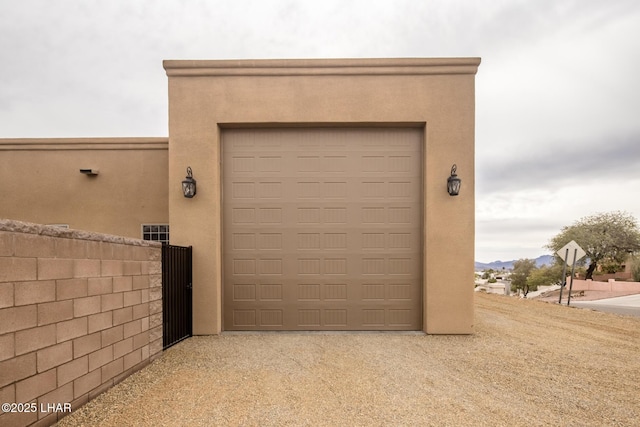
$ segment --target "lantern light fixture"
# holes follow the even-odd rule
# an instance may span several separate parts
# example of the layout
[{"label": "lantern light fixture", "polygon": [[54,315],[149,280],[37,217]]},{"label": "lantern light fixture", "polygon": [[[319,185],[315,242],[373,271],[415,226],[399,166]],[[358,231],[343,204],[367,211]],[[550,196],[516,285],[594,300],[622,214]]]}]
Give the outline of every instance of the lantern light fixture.
[{"label": "lantern light fixture", "polygon": [[193,198],[196,194],[196,181],[193,177],[193,174],[190,165],[187,169],[187,174],[186,178],[182,182],[182,188],[184,197],[189,198]]},{"label": "lantern light fixture", "polygon": [[459,193],[461,184],[461,180],[456,173],[457,169],[457,165],[453,163],[451,170],[451,174],[447,181],[447,190],[450,196],[457,196]]}]

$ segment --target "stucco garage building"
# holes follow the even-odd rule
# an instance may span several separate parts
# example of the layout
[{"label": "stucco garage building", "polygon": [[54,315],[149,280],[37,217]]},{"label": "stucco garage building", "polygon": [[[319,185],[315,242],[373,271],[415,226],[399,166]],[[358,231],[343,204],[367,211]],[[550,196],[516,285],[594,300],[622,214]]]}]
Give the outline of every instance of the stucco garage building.
[{"label": "stucco garage building", "polygon": [[[89,201],[97,194],[119,200],[123,212],[118,221],[105,220],[95,202],[87,203],[91,208],[65,211],[66,219],[45,209],[35,216],[27,204],[18,202],[20,209],[0,207],[0,217],[54,223],[140,237],[142,224],[169,224],[171,244],[193,246],[193,329],[195,334],[216,334],[226,330],[423,330],[429,333],[472,333],[473,324],[474,188],[474,80],[480,60],[476,58],[422,59],[280,60],[238,61],[164,61],[169,83],[169,147],[160,139],[119,141],[128,147],[111,147],[110,153],[124,160],[119,164],[85,150],[69,166],[75,188]],[[36,178],[10,168],[25,141],[5,140],[2,144],[2,197],[21,198],[11,186],[15,173],[30,181]],[[459,197],[450,197],[445,188],[453,163],[464,183]],[[197,183],[197,196],[186,199],[179,188],[189,166]],[[79,176],[78,167],[100,168],[95,179]],[[35,163],[56,152],[52,149],[31,152]],[[42,164],[50,180],[67,173]],[[139,153],[138,168],[129,166],[133,152]],[[92,215],[95,226],[74,217]],[[45,190],[34,184],[32,197]],[[104,148],[104,140],[91,143]]]}]

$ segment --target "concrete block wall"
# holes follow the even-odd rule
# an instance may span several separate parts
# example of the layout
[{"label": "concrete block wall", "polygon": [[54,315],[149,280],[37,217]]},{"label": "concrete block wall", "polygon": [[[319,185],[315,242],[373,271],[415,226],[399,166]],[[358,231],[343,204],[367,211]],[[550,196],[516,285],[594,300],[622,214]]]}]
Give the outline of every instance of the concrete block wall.
[{"label": "concrete block wall", "polygon": [[615,281],[614,279],[610,279],[607,281],[586,280],[574,279],[572,289],[575,290],[583,290],[604,291],[611,292],[611,291],[636,293],[640,292],[640,282],[635,282]]},{"label": "concrete block wall", "polygon": [[0,403],[16,404],[20,412],[0,412],[0,426],[50,425],[104,391],[147,364],[162,352],[162,306],[161,243],[152,242],[8,220],[0,220]]}]

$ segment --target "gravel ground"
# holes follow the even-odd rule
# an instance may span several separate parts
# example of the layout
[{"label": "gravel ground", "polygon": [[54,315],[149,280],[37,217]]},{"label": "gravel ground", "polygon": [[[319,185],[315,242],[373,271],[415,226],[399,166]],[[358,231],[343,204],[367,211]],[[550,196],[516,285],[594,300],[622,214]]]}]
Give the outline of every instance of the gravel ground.
[{"label": "gravel ground", "polygon": [[417,333],[293,333],[237,334],[191,338],[171,348],[148,366],[62,420],[59,426],[218,426],[384,425],[483,426],[639,426],[640,420],[640,319],[568,307],[537,301],[478,293],[476,297],[476,333],[470,336],[430,336]]}]

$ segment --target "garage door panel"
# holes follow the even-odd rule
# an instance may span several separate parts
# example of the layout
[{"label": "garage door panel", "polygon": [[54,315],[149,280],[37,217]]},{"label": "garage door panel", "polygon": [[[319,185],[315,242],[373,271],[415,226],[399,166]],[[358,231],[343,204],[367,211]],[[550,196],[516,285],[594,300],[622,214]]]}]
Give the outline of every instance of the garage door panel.
[{"label": "garage door panel", "polygon": [[223,133],[223,229],[224,326],[226,330],[306,330],[421,329],[422,259],[421,133],[415,129],[265,129],[259,130],[230,130]]}]

